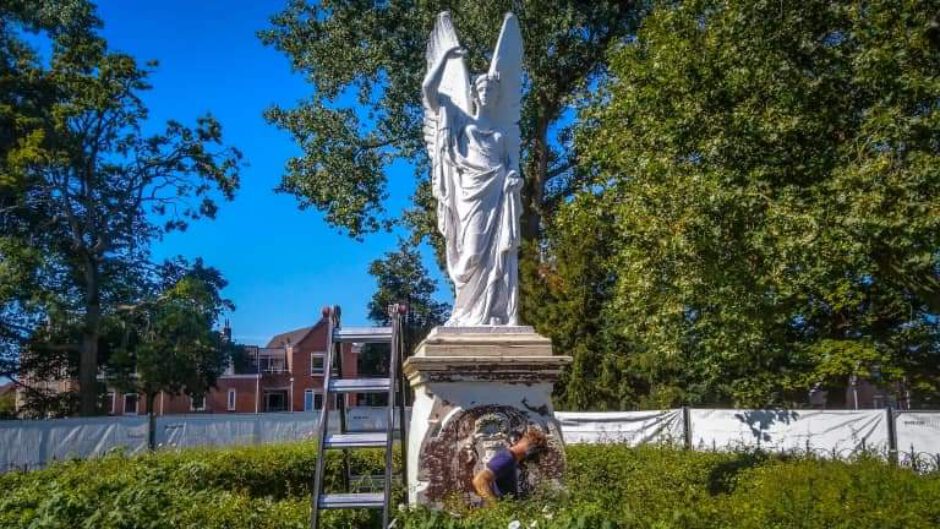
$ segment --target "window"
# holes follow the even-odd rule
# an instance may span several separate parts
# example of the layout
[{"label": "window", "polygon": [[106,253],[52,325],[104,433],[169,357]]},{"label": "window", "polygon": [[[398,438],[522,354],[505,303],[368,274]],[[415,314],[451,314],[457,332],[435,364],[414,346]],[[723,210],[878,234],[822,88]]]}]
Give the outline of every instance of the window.
[{"label": "window", "polygon": [[[322,351],[311,352],[311,375],[321,375],[324,373],[326,362],[326,352]],[[332,368],[332,372],[335,376],[338,372],[337,367],[334,362]]]},{"label": "window", "polygon": [[227,401],[227,407],[228,411],[236,411],[236,395],[237,397],[236,389],[232,388],[228,390]]},{"label": "window", "polygon": [[206,407],[205,395],[201,395],[197,396],[191,396],[191,411],[205,411]]},{"label": "window", "polygon": [[[322,393],[314,392],[313,401],[314,409],[319,410],[323,408],[323,403],[324,401]],[[333,397],[332,409],[337,409],[340,402],[342,395],[334,394]]]},{"label": "window", "polygon": [[124,394],[124,415],[138,415],[138,394]]},{"label": "window", "polygon": [[110,391],[105,394],[101,403],[101,407],[107,415],[114,415],[116,410],[115,409],[116,400],[115,393]]},{"label": "window", "polygon": [[268,391],[264,393],[265,405],[265,411],[270,412],[286,411],[287,407],[287,391],[278,390],[276,391]]},{"label": "window", "polygon": [[286,371],[285,359],[281,357],[262,357],[260,360],[260,371],[267,373],[282,373]]},{"label": "window", "polygon": [[357,406],[374,407],[387,407],[388,397],[387,393],[378,394],[368,393],[358,393],[356,396],[356,400]]},{"label": "window", "polygon": [[322,352],[312,352],[311,355],[311,375],[320,374],[324,373],[325,363],[325,354]]},{"label": "window", "polygon": [[310,411],[314,409],[314,397],[315,393],[313,389],[306,389],[304,393],[304,411]]}]

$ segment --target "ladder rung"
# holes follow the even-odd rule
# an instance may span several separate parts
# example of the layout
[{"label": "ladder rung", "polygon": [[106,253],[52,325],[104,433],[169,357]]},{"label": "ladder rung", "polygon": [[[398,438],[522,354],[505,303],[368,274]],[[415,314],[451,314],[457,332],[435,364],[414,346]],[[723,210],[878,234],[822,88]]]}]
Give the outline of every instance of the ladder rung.
[{"label": "ladder rung", "polygon": [[[361,487],[368,485],[382,486],[386,480],[384,474],[362,474],[360,475],[350,475],[350,481],[353,485]],[[393,483],[400,483],[403,478],[399,475],[393,475],[392,478]]]},{"label": "ladder rung", "polygon": [[361,378],[359,379],[331,379],[329,386],[329,391],[339,393],[354,393],[358,392],[367,393],[376,393],[387,392],[391,383],[388,378]]},{"label": "ladder rung", "polygon": [[390,343],[392,338],[392,327],[360,327],[358,328],[350,327],[337,329],[334,332],[333,338],[334,342],[349,342],[372,343]]},{"label": "ladder rung", "polygon": [[320,495],[318,502],[319,507],[324,509],[363,508],[384,508],[384,493],[343,493],[341,494],[324,494]]},{"label": "ladder rung", "polygon": [[359,432],[347,433],[327,434],[324,440],[324,446],[327,448],[362,448],[385,447],[387,442],[388,432],[369,432],[367,433]]}]

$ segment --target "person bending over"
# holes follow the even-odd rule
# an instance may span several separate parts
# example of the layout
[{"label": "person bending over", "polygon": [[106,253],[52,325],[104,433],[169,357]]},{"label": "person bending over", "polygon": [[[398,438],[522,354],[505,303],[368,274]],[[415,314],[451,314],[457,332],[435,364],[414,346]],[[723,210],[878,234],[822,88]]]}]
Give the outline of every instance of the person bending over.
[{"label": "person bending over", "polygon": [[546,435],[537,428],[530,426],[516,443],[508,448],[500,449],[490,460],[481,471],[474,476],[472,482],[475,491],[488,505],[505,496],[518,494],[517,471],[520,462],[543,450],[546,446]]}]

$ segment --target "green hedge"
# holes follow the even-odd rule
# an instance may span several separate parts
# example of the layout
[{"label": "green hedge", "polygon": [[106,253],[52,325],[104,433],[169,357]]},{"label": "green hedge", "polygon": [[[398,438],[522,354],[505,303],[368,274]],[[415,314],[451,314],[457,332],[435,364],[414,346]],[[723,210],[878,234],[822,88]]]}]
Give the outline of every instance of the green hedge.
[{"label": "green hedge", "polygon": [[[118,453],[100,459],[59,463],[47,469],[26,473],[9,473],[0,477],[0,528],[86,528],[90,529],[173,528],[222,528],[231,529],[306,528],[309,511],[309,494],[315,451],[313,443],[301,443],[219,449],[200,449],[151,454],[130,458]],[[378,527],[376,513],[371,511],[327,512],[328,527],[347,528]],[[375,451],[353,452],[352,469],[353,474],[379,473],[384,465],[384,455]],[[336,452],[327,461],[328,474],[327,487],[333,490],[340,475],[341,462]]]},{"label": "green hedge", "polygon": [[[940,528],[940,475],[920,476],[873,459],[844,462],[812,459],[771,457],[756,453],[689,452],[667,447],[583,446],[568,447],[569,468],[564,492],[549,492],[524,502],[504,502],[492,509],[441,512],[396,510],[399,529],[506,529],[510,527],[551,529],[678,528]],[[307,527],[309,482],[315,459],[311,443],[225,449],[202,449],[129,458],[116,454],[97,460],[62,463],[41,471],[0,475],[0,528],[64,528],[125,529],[138,528],[263,529]],[[332,529],[375,528],[379,525],[376,511],[328,511],[323,526]],[[353,474],[379,472],[383,463],[381,452],[354,452]],[[327,463],[333,488],[340,470],[339,458],[331,457]]]},{"label": "green hedge", "polygon": [[847,529],[884,528],[926,529],[940,527],[940,475],[921,476],[873,458],[861,458],[851,462],[772,456],[759,453],[688,452],[666,447],[585,446],[568,447],[567,492],[522,502],[500,504],[495,510],[458,512],[456,517],[440,513],[417,512],[407,516],[405,527],[412,529],[503,529],[518,520],[520,529],[535,527],[542,529],[583,528],[621,529],[632,528],[678,529],[715,528],[843,528]]}]

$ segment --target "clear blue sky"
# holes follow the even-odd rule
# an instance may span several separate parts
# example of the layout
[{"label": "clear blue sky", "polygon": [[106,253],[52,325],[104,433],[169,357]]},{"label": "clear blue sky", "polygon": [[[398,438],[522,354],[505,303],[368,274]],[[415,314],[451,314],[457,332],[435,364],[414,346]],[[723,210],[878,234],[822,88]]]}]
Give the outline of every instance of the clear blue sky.
[{"label": "clear blue sky", "polygon": [[[142,62],[155,58],[160,64],[151,81],[154,88],[143,95],[154,127],[171,118],[191,124],[199,114],[210,112],[221,121],[226,142],[242,150],[249,165],[242,172],[241,188],[234,202],[223,203],[216,220],[195,223],[185,232],[171,235],[153,247],[156,259],[177,255],[202,256],[209,265],[219,268],[230,282],[224,293],[238,308],[230,316],[235,337],[246,343],[262,343],[275,333],[307,325],[318,319],[322,305],[335,304],[343,306],[346,325],[366,323],[366,305],[376,286],[366,271],[370,262],[396,246],[395,234],[375,234],[358,243],[327,225],[318,210],[299,211],[293,196],[273,193],[288,158],[300,151],[287,135],[264,122],[261,112],[274,102],[289,107],[312,91],[300,74],[291,73],[286,56],[262,45],[255,35],[282,6],[282,1],[218,0],[139,2],[108,0],[99,2],[99,14],[105,23],[103,33],[112,49],[129,53]],[[390,194],[389,211],[397,214],[407,203],[415,184],[411,167],[398,164],[389,172]],[[441,299],[449,301],[449,289],[425,251],[425,263],[439,283]]]}]

